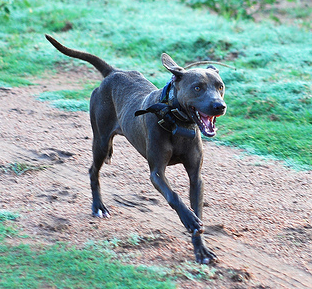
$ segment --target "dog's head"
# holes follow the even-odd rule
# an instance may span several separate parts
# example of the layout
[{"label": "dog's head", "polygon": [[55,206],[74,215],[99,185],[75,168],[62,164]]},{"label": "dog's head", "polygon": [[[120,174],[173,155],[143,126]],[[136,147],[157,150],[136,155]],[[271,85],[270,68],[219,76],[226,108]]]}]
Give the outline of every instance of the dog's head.
[{"label": "dog's head", "polygon": [[194,69],[186,70],[175,63],[170,56],[164,53],[162,56],[162,62],[165,68],[171,72],[174,76],[174,84],[176,88],[177,94],[176,96],[181,107],[187,112],[188,116],[194,120],[204,135],[212,138],[216,133],[216,126],[215,128],[216,117],[226,114],[226,105],[224,101],[224,95],[225,89],[224,84],[216,68],[210,65],[205,69]]}]

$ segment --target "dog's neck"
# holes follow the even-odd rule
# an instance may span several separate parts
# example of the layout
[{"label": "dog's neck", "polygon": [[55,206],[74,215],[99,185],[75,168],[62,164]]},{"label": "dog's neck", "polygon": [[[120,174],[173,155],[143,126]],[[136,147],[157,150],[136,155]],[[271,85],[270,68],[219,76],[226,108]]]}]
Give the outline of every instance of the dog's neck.
[{"label": "dog's neck", "polygon": [[135,116],[141,115],[147,113],[154,113],[158,118],[158,124],[165,130],[172,133],[174,135],[180,135],[180,136],[193,139],[196,135],[195,124],[193,120],[188,116],[186,112],[181,106],[178,101],[177,96],[177,91],[175,85],[174,86],[175,77],[171,77],[173,78],[167,83],[163,89],[159,99],[159,103],[157,103],[144,110],[136,111]]}]

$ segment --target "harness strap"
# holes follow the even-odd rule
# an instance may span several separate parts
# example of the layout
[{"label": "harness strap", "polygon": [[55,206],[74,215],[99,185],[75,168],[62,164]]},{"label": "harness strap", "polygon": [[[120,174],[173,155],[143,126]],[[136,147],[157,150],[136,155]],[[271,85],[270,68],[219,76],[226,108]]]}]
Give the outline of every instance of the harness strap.
[{"label": "harness strap", "polygon": [[160,98],[160,102],[153,105],[144,110],[139,110],[135,112],[135,116],[142,115],[148,113],[154,113],[158,119],[158,123],[161,127],[167,131],[172,133],[172,135],[178,135],[184,137],[194,139],[196,134],[195,129],[179,126],[176,122],[178,121],[188,123],[192,123],[186,114],[182,110],[177,100],[176,95],[176,90],[174,86],[172,88],[173,80],[172,78],[165,86],[162,91]]},{"label": "harness strap", "polygon": [[144,110],[139,110],[135,112],[135,116],[138,116],[147,113],[154,113],[161,118],[162,118],[170,111],[170,107],[167,105],[163,103],[158,103],[151,106]]}]

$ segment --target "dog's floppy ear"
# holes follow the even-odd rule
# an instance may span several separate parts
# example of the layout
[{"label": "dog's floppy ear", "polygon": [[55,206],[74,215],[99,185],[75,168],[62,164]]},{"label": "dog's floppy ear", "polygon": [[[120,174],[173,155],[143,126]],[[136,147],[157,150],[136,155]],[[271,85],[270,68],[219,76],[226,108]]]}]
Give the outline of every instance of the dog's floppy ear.
[{"label": "dog's floppy ear", "polygon": [[161,57],[163,66],[172,73],[176,76],[179,77],[183,76],[184,72],[185,74],[185,69],[176,64],[173,60],[168,54],[164,53],[163,53]]},{"label": "dog's floppy ear", "polygon": [[219,71],[216,67],[212,65],[208,65],[206,69],[212,69],[216,72],[219,73]]}]

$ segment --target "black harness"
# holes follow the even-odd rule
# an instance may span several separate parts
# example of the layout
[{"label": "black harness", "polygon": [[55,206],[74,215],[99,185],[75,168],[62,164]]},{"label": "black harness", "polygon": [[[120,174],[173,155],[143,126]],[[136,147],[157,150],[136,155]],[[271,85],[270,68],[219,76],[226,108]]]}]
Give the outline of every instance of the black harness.
[{"label": "black harness", "polygon": [[173,83],[173,78],[166,85],[163,89],[160,98],[159,102],[151,106],[144,110],[139,110],[135,112],[135,117],[147,113],[153,113],[157,116],[158,120],[158,124],[165,130],[169,132],[173,135],[178,135],[187,138],[194,139],[196,134],[195,125],[194,121],[188,117],[188,115],[184,112],[179,103],[176,96],[176,89]]}]

